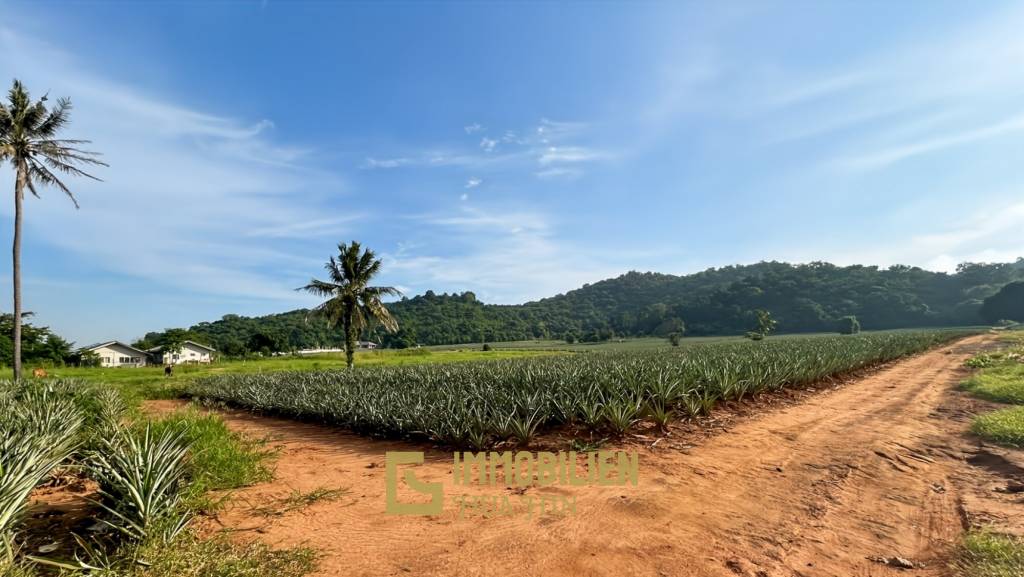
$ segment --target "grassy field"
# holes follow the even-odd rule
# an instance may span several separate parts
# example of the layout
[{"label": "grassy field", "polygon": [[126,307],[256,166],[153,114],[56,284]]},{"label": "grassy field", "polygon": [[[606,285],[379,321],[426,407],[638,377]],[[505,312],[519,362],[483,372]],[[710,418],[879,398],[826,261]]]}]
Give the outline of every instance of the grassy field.
[{"label": "grassy field", "polygon": [[[184,365],[176,366],[172,377],[165,377],[162,365],[136,368],[93,368],[63,367],[48,369],[48,375],[63,378],[73,378],[112,385],[123,391],[130,398],[172,398],[180,396],[188,384],[199,378],[215,375],[313,371],[345,368],[344,353],[325,354],[305,356],[290,355],[244,360],[227,360],[204,365]],[[440,363],[458,363],[472,361],[514,359],[559,354],[557,350],[499,350],[483,351],[478,348],[473,350],[435,350],[423,349],[389,350],[361,352],[356,355],[356,368],[382,367]],[[26,378],[30,377],[32,368],[25,368]]]}]

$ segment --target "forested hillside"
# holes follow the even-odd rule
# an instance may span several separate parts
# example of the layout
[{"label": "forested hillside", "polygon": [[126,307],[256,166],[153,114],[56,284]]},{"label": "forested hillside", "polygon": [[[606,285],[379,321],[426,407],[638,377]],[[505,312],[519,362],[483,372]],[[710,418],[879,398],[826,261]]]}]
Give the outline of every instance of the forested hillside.
[{"label": "forested hillside", "polygon": [[[834,331],[839,318],[855,314],[864,330],[910,327],[970,325],[984,322],[979,312],[983,300],[1013,281],[1024,280],[1024,258],[1012,263],[962,264],[954,274],[932,272],[915,267],[837,266],[822,262],[799,265],[774,262],[716,268],[684,276],[632,272],[559,295],[521,305],[490,305],[479,302],[473,293],[420,295],[388,304],[402,329],[394,336],[373,331],[365,336],[391,347],[547,338],[597,340],[620,336],[663,335],[684,330],[686,335],[717,335],[740,334],[752,327],[754,309],[767,309],[778,322],[779,332],[807,332]],[[207,342],[228,354],[262,350],[288,350],[341,344],[340,332],[329,330],[321,320],[309,318],[306,310],[253,318],[228,315],[218,321],[202,323],[189,329],[190,338]],[[162,333],[147,334],[146,343],[159,343]]]}]

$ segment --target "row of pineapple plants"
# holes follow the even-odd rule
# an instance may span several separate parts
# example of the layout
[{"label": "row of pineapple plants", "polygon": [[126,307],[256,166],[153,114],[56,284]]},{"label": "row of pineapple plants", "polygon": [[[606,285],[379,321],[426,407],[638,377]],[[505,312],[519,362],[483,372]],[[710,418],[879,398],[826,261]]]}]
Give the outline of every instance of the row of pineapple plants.
[{"label": "row of pineapple plants", "polygon": [[718,403],[832,378],[929,349],[969,334],[963,331],[925,330],[840,336],[699,344],[677,349],[642,352],[600,352],[510,360],[342,370],[224,375],[197,380],[188,390],[195,398],[224,402],[260,411],[337,425],[365,434],[384,437],[425,439],[451,446],[481,449],[505,442],[527,444],[543,428],[566,424],[601,433],[623,434],[644,419],[664,428],[674,419],[706,415]]},{"label": "row of pineapple plants", "polygon": [[[105,572],[111,569],[110,551],[123,550],[125,544],[156,538],[172,541],[186,525],[191,515],[180,506],[180,492],[187,474],[186,457],[188,449],[181,430],[166,429],[158,434],[148,428],[125,425],[126,407],[118,393],[80,380],[0,381],[0,511],[0,574],[33,574],[43,566],[55,571]],[[67,472],[92,478],[99,486],[98,494],[89,500],[96,522],[90,535],[51,536],[55,540],[76,540],[71,558],[54,558],[27,548],[23,529],[31,507],[32,491],[51,478]]]}]

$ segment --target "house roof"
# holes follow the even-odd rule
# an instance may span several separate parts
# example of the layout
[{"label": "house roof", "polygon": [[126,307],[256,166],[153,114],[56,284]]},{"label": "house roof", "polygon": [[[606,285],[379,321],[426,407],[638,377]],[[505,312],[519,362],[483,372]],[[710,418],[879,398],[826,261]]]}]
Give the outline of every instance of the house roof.
[{"label": "house roof", "polygon": [[[211,352],[216,352],[216,349],[209,346],[198,343],[190,340],[185,340],[182,344],[192,345],[192,346],[210,351]],[[147,350],[147,352],[160,352],[163,348],[163,346],[158,346]]]},{"label": "house roof", "polygon": [[122,342],[118,341],[108,341],[104,342],[98,343],[92,345],[83,347],[78,350],[80,351],[89,350],[93,350],[112,345],[116,345],[144,354],[147,352],[137,348],[136,348]]}]

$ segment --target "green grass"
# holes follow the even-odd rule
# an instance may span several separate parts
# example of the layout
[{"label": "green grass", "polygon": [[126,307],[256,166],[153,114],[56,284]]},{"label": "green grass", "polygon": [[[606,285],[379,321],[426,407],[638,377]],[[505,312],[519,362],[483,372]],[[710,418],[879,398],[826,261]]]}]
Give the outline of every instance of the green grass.
[{"label": "green grass", "polygon": [[1017,362],[1011,362],[995,365],[985,369],[968,380],[963,385],[963,389],[980,398],[995,402],[1013,404],[1024,404],[1024,364]]},{"label": "green grass", "polygon": [[272,479],[272,472],[267,463],[272,454],[261,441],[250,439],[228,429],[222,419],[212,414],[203,414],[193,408],[181,410],[153,421],[151,425],[153,432],[158,434],[168,429],[184,432],[184,440],[189,446],[188,466],[189,472],[189,485],[184,492],[187,505],[202,509],[212,508],[214,504],[204,498],[208,491],[238,488]]},{"label": "green grass", "polygon": [[[180,397],[189,384],[201,377],[229,374],[254,374],[280,372],[295,372],[345,368],[345,361],[343,352],[307,356],[285,356],[240,360],[228,360],[205,365],[182,365],[175,367],[173,377],[165,377],[163,366],[108,368],[61,367],[47,370],[51,377],[75,378],[114,387],[121,392],[128,403],[136,406],[141,399],[167,399]],[[386,366],[397,366],[522,358],[558,354],[555,350],[494,350],[485,352],[480,350],[442,350],[418,349],[367,351],[356,354],[356,369]]]},{"label": "green grass", "polygon": [[1013,407],[992,412],[976,417],[971,428],[972,432],[990,441],[1011,447],[1024,448],[1024,407]]},{"label": "green grass", "polygon": [[[975,375],[962,384],[962,389],[979,398],[994,402],[1015,405],[1024,405],[1024,349],[1020,348],[1024,340],[1024,333],[1015,331],[1000,336],[1001,340],[1010,346],[1000,351],[980,354],[967,361],[967,366],[981,369]],[[971,431],[983,438],[1007,446],[1024,448],[1024,406],[1015,406],[981,415],[975,418],[972,424]]]},{"label": "green grass", "polygon": [[1024,543],[1021,539],[1006,535],[1002,535],[986,531],[974,531],[967,534],[962,545],[960,558],[957,564],[958,572],[964,577],[1019,577],[1024,575]]}]

